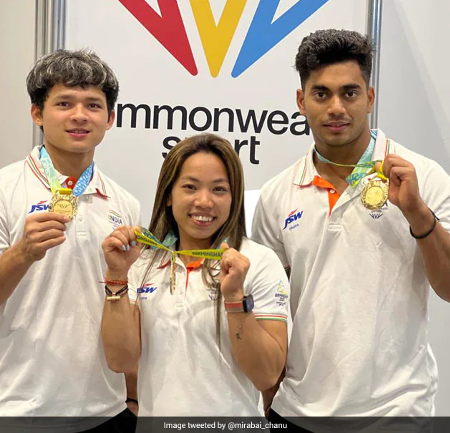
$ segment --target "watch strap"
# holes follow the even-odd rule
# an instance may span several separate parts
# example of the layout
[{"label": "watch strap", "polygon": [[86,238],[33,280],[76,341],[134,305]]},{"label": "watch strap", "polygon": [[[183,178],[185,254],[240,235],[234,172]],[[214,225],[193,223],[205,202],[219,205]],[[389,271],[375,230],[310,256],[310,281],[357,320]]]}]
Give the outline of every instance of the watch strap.
[{"label": "watch strap", "polygon": [[244,308],[243,304],[244,300],[241,301],[233,302],[224,301],[225,309],[228,312],[244,312]]}]

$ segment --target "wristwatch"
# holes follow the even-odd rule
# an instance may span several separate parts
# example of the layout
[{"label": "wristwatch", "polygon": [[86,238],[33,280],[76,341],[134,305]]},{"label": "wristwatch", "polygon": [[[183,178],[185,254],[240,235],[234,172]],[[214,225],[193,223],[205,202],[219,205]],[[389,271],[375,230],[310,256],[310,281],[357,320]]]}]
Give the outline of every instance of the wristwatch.
[{"label": "wristwatch", "polygon": [[234,302],[229,302],[225,301],[224,303],[226,311],[234,313],[243,312],[247,313],[252,311],[254,307],[254,302],[253,297],[250,293],[250,295],[244,297],[242,301]]}]

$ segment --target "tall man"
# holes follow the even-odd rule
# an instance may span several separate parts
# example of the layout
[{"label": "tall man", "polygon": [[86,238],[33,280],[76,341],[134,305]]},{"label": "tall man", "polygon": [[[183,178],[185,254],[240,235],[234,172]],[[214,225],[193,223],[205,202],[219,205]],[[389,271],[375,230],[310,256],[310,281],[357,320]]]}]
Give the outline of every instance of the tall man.
[{"label": "tall man", "polygon": [[[126,393],[124,376],[108,370],[100,339],[100,327],[105,289],[99,282],[104,278],[105,266],[100,247],[103,239],[119,225],[134,225],[139,221],[140,208],[136,199],[103,174],[93,162],[95,149],[114,122],[114,107],[118,94],[118,82],[112,70],[96,54],[86,51],[67,51],[61,50],[41,58],[28,75],[27,86],[32,102],[31,113],[33,121],[43,130],[44,144],[33,149],[26,159],[0,170],[0,416],[114,417],[126,410]],[[104,422],[102,418],[80,419],[62,420],[58,431],[80,431]],[[116,431],[114,424],[122,421],[119,417],[110,422],[110,431]]]},{"label": "tall man", "polygon": [[[298,107],[309,123],[315,142],[307,154],[264,186],[255,214],[252,231],[255,240],[273,248],[291,274],[291,306],[293,325],[285,377],[272,404],[272,415],[290,416],[427,416],[433,414],[433,402],[437,385],[437,367],[427,339],[427,304],[430,285],[441,298],[450,301],[450,178],[438,164],[390,140],[381,130],[370,131],[368,119],[374,99],[374,89],[369,86],[372,47],[367,38],[352,31],[321,30],[303,39],[296,58],[296,68],[300,75],[301,87],[297,92]],[[304,418],[294,422],[313,431],[318,424]]]}]

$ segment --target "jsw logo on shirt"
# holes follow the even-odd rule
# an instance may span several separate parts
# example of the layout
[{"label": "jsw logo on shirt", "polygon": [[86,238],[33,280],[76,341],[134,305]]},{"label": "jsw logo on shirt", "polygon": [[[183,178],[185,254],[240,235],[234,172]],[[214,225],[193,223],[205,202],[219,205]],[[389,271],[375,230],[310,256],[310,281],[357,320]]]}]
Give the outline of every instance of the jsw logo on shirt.
[{"label": "jsw logo on shirt", "polygon": [[137,293],[140,294],[145,294],[152,293],[157,290],[157,287],[152,286],[152,283],[149,284],[151,285],[144,286],[140,288],[137,288]]},{"label": "jsw logo on shirt", "polygon": [[295,210],[289,213],[288,217],[286,218],[285,223],[283,230],[284,230],[292,223],[298,220],[302,217],[303,213],[303,211],[297,212],[298,209]]},{"label": "jsw logo on shirt", "polygon": [[44,201],[40,201],[39,203],[32,205],[31,210],[27,213],[29,214],[33,213],[37,211],[47,211],[49,207],[49,204],[45,204],[48,202],[45,200]]}]

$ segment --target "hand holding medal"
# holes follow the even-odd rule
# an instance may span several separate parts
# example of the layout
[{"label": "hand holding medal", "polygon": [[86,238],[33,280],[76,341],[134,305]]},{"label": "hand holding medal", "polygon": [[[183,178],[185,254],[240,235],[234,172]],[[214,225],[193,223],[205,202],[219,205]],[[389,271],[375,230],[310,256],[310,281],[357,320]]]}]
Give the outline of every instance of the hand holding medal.
[{"label": "hand holding medal", "polygon": [[175,263],[177,254],[185,255],[199,258],[215,260],[220,260],[226,249],[216,249],[194,250],[185,250],[175,251],[166,246],[155,237],[150,231],[143,227],[137,227],[134,231],[137,242],[150,246],[155,249],[161,249],[167,251],[171,254],[171,266],[170,289],[171,293],[173,294],[175,290]]},{"label": "hand holding medal", "polygon": [[109,235],[105,239],[102,244],[105,260],[108,266],[107,277],[112,279],[119,280],[127,279],[128,272],[131,266],[138,258],[140,254],[140,249],[137,245],[136,237],[134,231],[134,227],[124,226],[120,226]]},{"label": "hand holding medal", "polygon": [[43,258],[48,250],[63,243],[65,239],[64,233],[66,229],[66,225],[70,220],[68,217],[54,213],[43,212],[32,214],[26,218],[23,234],[19,243],[22,255],[25,260],[32,263]]},{"label": "hand holding medal", "polygon": [[383,170],[386,176],[389,180],[389,201],[398,207],[406,217],[421,208],[428,209],[420,196],[417,175],[414,166],[409,162],[397,155],[393,154],[389,154],[385,159],[383,165]]},{"label": "hand holding medal", "polygon": [[233,248],[229,248],[226,243],[222,243],[221,248],[225,250],[222,257],[220,268],[220,273],[219,278],[221,291],[224,298],[227,302],[241,301],[244,296],[244,283],[250,264],[248,258],[243,255],[238,251]]}]

